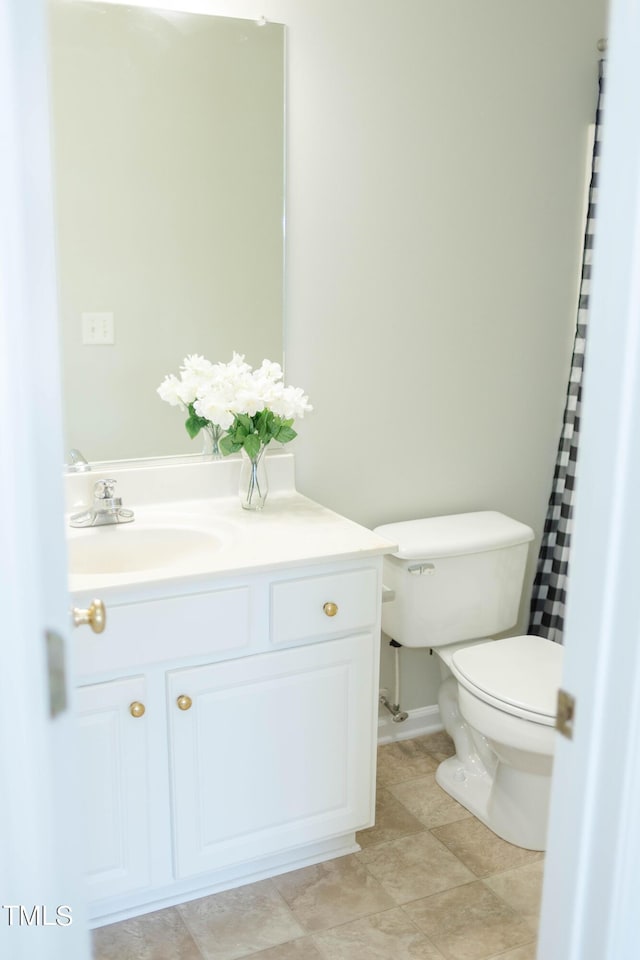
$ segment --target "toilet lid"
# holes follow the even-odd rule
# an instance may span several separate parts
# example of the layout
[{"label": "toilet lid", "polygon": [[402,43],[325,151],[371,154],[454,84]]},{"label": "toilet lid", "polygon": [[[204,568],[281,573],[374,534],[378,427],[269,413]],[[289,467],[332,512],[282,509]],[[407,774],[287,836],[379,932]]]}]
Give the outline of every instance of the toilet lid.
[{"label": "toilet lid", "polygon": [[529,635],[498,640],[460,649],[453,654],[451,668],[459,683],[480,699],[497,707],[508,713],[550,725],[555,724],[557,693],[561,683],[563,648],[545,638]]},{"label": "toilet lid", "polygon": [[522,523],[495,511],[480,511],[469,513],[426,518],[381,525],[373,531],[399,545],[393,556],[401,559],[438,559],[480,553],[526,543],[532,540],[534,535],[531,528]]}]

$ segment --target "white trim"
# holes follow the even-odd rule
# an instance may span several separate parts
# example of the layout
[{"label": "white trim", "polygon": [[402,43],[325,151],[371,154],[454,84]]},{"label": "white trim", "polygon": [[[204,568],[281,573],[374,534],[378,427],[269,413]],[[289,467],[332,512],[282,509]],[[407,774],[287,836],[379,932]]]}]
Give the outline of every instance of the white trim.
[{"label": "white trim", "polygon": [[172,906],[256,882],[309,866],[358,852],[362,849],[356,841],[355,833],[348,833],[332,839],[311,844],[258,859],[250,863],[227,868],[219,872],[217,881],[203,883],[197,878],[170,885],[171,893],[164,893],[160,890],[154,889],[152,899],[142,903],[133,896],[122,897],[92,905],[89,926],[98,927]]},{"label": "white trim", "polygon": [[407,711],[409,715],[407,720],[400,722],[394,722],[386,710],[380,713],[378,721],[378,745],[409,739],[427,734],[438,732],[443,729],[438,706],[432,705]]},{"label": "white trim", "polygon": [[640,61],[637,46],[640,0],[613,0],[602,141],[603,148],[581,432],[581,442],[566,624],[566,650],[563,686],[577,698],[573,740],[557,739],[538,956],[547,960],[634,960],[638,955],[638,885],[640,881],[640,822],[637,814],[640,785],[640,592],[638,588],[638,545],[640,541],[640,175],[640,121],[636,107],[640,90]]},{"label": "white trim", "polygon": [[[77,770],[73,762],[72,721],[68,711],[50,719],[44,631],[50,630],[63,637],[67,629],[66,562],[62,523],[61,432],[50,160],[48,139],[46,30],[44,0],[0,0],[0,301],[0,503],[1,576],[0,695],[0,905],[15,905],[13,915],[3,906],[0,917],[0,955],[17,960],[78,960],[89,955],[76,856],[72,786]],[[57,906],[70,905],[72,924],[57,925]],[[30,923],[21,924],[18,905],[25,907]],[[31,911],[38,904],[39,922],[31,923]]]}]

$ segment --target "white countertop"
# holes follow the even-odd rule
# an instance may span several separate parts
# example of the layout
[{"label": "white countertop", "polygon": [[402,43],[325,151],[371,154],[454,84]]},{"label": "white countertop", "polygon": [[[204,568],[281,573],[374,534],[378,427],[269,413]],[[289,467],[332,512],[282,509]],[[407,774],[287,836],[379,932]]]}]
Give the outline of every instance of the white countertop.
[{"label": "white countertop", "polygon": [[[381,555],[396,550],[397,545],[296,492],[293,480],[293,455],[276,454],[269,457],[270,491],[264,510],[257,512],[243,510],[237,494],[229,495],[229,489],[236,489],[238,460],[186,466],[178,483],[177,463],[156,468],[114,467],[72,478],[68,495],[72,512],[78,508],[78,490],[92,487],[94,481],[108,475],[117,478],[124,505],[135,511],[133,523],[83,529],[67,527],[68,541],[79,540],[84,537],[103,538],[106,548],[118,538],[117,547],[121,548],[130,532],[167,528],[206,532],[212,536],[212,549],[205,548],[155,567],[149,565],[126,572],[69,573],[69,590],[79,600],[95,594],[112,602],[151,598],[170,589],[172,593],[191,592],[208,584],[212,577],[240,575],[244,573]],[[144,490],[167,494],[167,499],[145,503]],[[212,497],[201,496],[210,482]]]}]

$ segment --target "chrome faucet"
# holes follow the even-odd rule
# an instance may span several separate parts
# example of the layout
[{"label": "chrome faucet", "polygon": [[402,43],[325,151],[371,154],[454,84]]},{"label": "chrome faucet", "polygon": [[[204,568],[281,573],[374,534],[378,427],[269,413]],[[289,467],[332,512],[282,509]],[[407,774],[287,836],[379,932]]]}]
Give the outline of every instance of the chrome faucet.
[{"label": "chrome faucet", "polygon": [[122,507],[122,498],[114,496],[116,480],[112,479],[98,480],[94,485],[94,496],[92,508],[73,515],[70,519],[70,525],[74,527],[84,527],[125,523],[133,521],[134,515],[133,511]]},{"label": "chrome faucet", "polygon": [[66,464],[68,472],[86,472],[91,471],[91,466],[81,452],[77,448],[73,448],[69,451],[68,458],[68,463]]}]

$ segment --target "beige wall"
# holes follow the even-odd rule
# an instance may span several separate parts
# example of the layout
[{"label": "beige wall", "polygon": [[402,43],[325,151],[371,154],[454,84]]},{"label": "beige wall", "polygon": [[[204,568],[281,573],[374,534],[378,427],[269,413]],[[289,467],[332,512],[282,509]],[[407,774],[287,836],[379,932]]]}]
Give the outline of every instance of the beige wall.
[{"label": "beige wall", "polygon": [[[593,121],[597,87],[597,40],[606,34],[606,0],[456,0],[386,0],[197,0],[163,5],[234,16],[264,16],[288,24],[288,168],[286,358],[288,379],[308,390],[316,411],[301,424],[296,448],[299,486],[304,493],[366,525],[419,516],[488,508],[502,510],[541,531],[553,468],[574,329],[587,127]],[[403,651],[403,707],[434,703],[438,671],[427,651]],[[391,686],[390,657],[383,656],[384,681]]]}]

